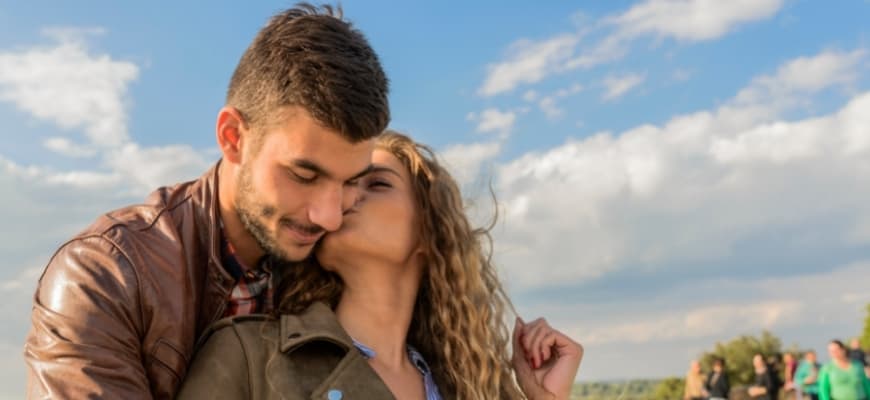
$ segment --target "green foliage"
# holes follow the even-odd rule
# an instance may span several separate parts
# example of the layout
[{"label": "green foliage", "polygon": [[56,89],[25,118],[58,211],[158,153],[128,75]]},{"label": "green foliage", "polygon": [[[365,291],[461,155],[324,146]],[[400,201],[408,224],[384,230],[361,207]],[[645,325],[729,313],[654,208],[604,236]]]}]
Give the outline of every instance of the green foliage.
[{"label": "green foliage", "polygon": [[864,349],[870,349],[870,304],[868,304],[866,309],[867,311],[867,315],[864,320],[864,327],[863,332],[860,338],[861,344]]},{"label": "green foliage", "polygon": [[732,386],[751,384],[754,380],[754,369],[752,363],[752,359],[755,354],[762,354],[765,358],[771,355],[782,353],[782,344],[780,339],[768,331],[763,331],[760,337],[744,335],[736,338],[726,343],[717,342],[713,351],[704,353],[700,359],[703,370],[710,371],[713,357],[720,357],[726,360],[726,372]]},{"label": "green foliage", "polygon": [[650,399],[653,400],[667,400],[682,399],[683,397],[685,386],[685,381],[683,378],[673,377],[672,377],[661,380],[655,388]]},{"label": "green foliage", "polygon": [[660,380],[629,380],[631,381],[613,382],[601,382],[575,383],[570,399],[597,400],[645,400],[650,399],[651,394],[658,384]]}]

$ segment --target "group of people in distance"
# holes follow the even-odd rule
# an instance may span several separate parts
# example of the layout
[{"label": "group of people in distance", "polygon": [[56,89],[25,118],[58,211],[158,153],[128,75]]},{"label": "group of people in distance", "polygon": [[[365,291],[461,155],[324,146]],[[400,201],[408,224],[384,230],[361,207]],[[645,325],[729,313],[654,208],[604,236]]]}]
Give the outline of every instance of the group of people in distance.
[{"label": "group of people in distance", "polygon": [[[831,360],[824,364],[819,363],[815,351],[806,351],[799,363],[793,353],[787,353],[780,358],[775,355],[766,358],[761,354],[754,354],[752,361],[755,381],[744,389],[747,397],[754,400],[870,400],[870,372],[867,357],[858,339],[852,339],[849,349],[839,340],[830,341],[827,348]],[[725,362],[724,358],[714,357],[712,361],[712,370],[707,376],[702,373],[701,363],[693,361],[686,376],[683,400],[720,400],[734,398],[727,374],[724,368]]]},{"label": "group of people in distance", "polygon": [[329,399],[568,399],[583,356],[582,346],[541,319],[507,321],[513,310],[493,266],[488,230],[473,227],[466,214],[459,186],[431,150],[407,136],[389,130],[388,80],[368,40],[333,7],[301,4],[272,16],[243,54],[230,81],[225,105],[217,114],[216,137],[222,158],[199,179],[157,189],[144,203],[109,212],[65,244],[52,256],[37,286],[24,354],[28,370],[28,398],[73,399]]}]

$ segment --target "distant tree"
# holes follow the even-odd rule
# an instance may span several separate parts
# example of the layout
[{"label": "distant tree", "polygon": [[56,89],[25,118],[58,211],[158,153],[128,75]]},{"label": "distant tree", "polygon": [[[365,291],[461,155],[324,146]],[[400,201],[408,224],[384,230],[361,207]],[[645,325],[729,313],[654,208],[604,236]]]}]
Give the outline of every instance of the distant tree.
[{"label": "distant tree", "polygon": [[761,354],[766,358],[771,355],[782,353],[782,344],[780,339],[768,331],[763,331],[760,337],[744,335],[736,338],[726,343],[717,342],[713,351],[704,353],[700,360],[705,371],[710,371],[713,357],[725,358],[727,375],[732,386],[751,384],[754,380],[754,369],[752,363],[752,359],[755,354]]},{"label": "distant tree", "polygon": [[860,339],[862,347],[865,349],[870,349],[870,304],[868,304],[866,309],[867,315],[864,320],[864,327],[863,332]]},{"label": "distant tree", "polygon": [[669,400],[682,399],[684,394],[685,380],[682,378],[676,377],[664,378],[661,382],[660,381],[653,391],[651,400]]}]

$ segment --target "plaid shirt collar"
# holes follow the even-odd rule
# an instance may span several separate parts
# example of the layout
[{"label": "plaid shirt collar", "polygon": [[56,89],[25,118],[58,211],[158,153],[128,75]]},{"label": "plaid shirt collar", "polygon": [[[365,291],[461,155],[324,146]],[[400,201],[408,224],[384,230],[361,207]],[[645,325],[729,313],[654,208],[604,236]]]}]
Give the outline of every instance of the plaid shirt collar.
[{"label": "plaid shirt collar", "polygon": [[271,312],[273,308],[273,289],[271,277],[271,266],[266,255],[260,258],[253,268],[244,264],[237,256],[236,250],[226,237],[221,220],[222,262],[226,270],[236,279],[237,283],[230,293],[224,317],[253,314],[257,313],[261,314]]}]

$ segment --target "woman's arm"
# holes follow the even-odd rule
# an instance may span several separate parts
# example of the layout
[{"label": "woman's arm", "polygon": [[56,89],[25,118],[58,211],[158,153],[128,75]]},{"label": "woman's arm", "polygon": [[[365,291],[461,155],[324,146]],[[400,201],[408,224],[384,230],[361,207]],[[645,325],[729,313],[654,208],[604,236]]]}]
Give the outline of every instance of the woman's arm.
[{"label": "woman's arm", "polygon": [[234,325],[230,324],[217,329],[210,335],[201,349],[197,352],[176,399],[250,399],[249,374],[245,352]]},{"label": "woman's arm", "polygon": [[683,399],[685,400],[689,400],[690,398],[691,385],[690,382],[691,377],[687,374],[685,378],[684,388],[683,393]]},{"label": "woman's arm", "polygon": [[828,367],[822,367],[818,377],[819,395],[819,400],[831,400],[830,395],[830,380],[828,371]]}]

